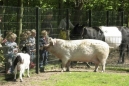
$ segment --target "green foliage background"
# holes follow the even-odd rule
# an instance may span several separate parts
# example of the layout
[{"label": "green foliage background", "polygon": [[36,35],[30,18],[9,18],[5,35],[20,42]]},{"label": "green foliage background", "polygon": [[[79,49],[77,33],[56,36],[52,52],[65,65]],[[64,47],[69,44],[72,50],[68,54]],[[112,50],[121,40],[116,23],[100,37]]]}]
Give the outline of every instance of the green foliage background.
[{"label": "green foliage background", "polygon": [[[87,9],[102,10],[115,10],[122,9],[128,11],[129,11],[129,1],[127,0],[3,0],[4,4],[4,6],[18,6],[19,1],[23,1],[24,8],[25,7],[33,7],[38,6],[44,8],[57,8],[57,9],[59,8],[59,4],[63,4],[63,8],[67,7],[71,8],[75,8],[76,7],[80,5],[78,4],[83,4],[82,7],[83,9]],[[67,6],[68,5],[70,6]]]}]

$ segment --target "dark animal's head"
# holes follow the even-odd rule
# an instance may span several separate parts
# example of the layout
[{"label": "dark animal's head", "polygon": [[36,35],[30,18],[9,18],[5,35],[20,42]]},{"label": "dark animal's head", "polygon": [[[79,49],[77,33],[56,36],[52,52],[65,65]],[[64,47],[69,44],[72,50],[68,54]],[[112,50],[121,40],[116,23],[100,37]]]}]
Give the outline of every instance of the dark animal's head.
[{"label": "dark animal's head", "polygon": [[23,63],[22,59],[20,55],[17,55],[15,59],[13,64],[14,68],[15,68],[19,61],[20,64],[24,64]]},{"label": "dark animal's head", "polygon": [[71,30],[70,35],[70,39],[82,39],[83,37],[84,29],[85,25],[80,25],[78,24]]}]

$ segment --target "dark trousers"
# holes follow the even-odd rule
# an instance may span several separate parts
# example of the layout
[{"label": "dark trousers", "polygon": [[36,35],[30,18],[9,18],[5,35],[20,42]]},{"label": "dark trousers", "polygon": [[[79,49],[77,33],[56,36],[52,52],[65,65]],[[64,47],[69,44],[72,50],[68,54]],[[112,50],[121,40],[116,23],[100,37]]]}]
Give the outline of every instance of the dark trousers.
[{"label": "dark trousers", "polygon": [[42,67],[46,65],[47,64],[48,56],[48,52],[46,51],[40,51],[40,65],[38,66]]},{"label": "dark trousers", "polygon": [[7,54],[5,59],[6,61],[6,69],[5,67],[7,73],[8,70],[8,72],[13,73],[14,69],[13,66],[14,54],[12,53],[8,54]]}]

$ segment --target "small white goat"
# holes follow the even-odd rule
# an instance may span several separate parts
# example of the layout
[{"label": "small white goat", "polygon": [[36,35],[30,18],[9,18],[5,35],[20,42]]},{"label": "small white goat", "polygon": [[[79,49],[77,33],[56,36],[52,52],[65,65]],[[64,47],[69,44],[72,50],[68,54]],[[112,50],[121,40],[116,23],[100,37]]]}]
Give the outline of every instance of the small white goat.
[{"label": "small white goat", "polygon": [[18,69],[20,73],[19,75],[21,83],[23,81],[22,76],[22,74],[23,76],[26,68],[27,70],[27,76],[30,77],[29,72],[30,59],[30,55],[26,53],[17,53],[16,57],[15,58],[13,63],[14,69],[14,79],[16,82],[16,76]]}]

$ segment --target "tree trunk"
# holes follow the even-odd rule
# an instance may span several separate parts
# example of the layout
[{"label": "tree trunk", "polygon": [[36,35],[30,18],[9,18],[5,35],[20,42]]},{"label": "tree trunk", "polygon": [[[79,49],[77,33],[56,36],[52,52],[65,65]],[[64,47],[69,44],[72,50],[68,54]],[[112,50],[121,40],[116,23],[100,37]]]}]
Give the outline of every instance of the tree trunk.
[{"label": "tree trunk", "polygon": [[19,46],[20,39],[20,35],[22,32],[22,24],[23,12],[23,0],[18,0],[18,8],[19,6],[17,13],[18,11],[17,15],[18,27],[16,31],[18,39],[17,37],[17,42]]},{"label": "tree trunk", "polygon": [[59,26],[60,20],[63,18],[61,17],[63,10],[62,11],[63,8],[63,0],[59,0],[58,6],[59,8],[59,12],[58,23]]},{"label": "tree trunk", "polygon": [[76,25],[76,24],[81,22],[79,22],[81,19],[81,11],[83,7],[84,2],[82,1],[84,0],[76,0],[75,9],[74,7],[75,11],[76,16],[75,14],[74,19],[74,20],[73,24]]}]

